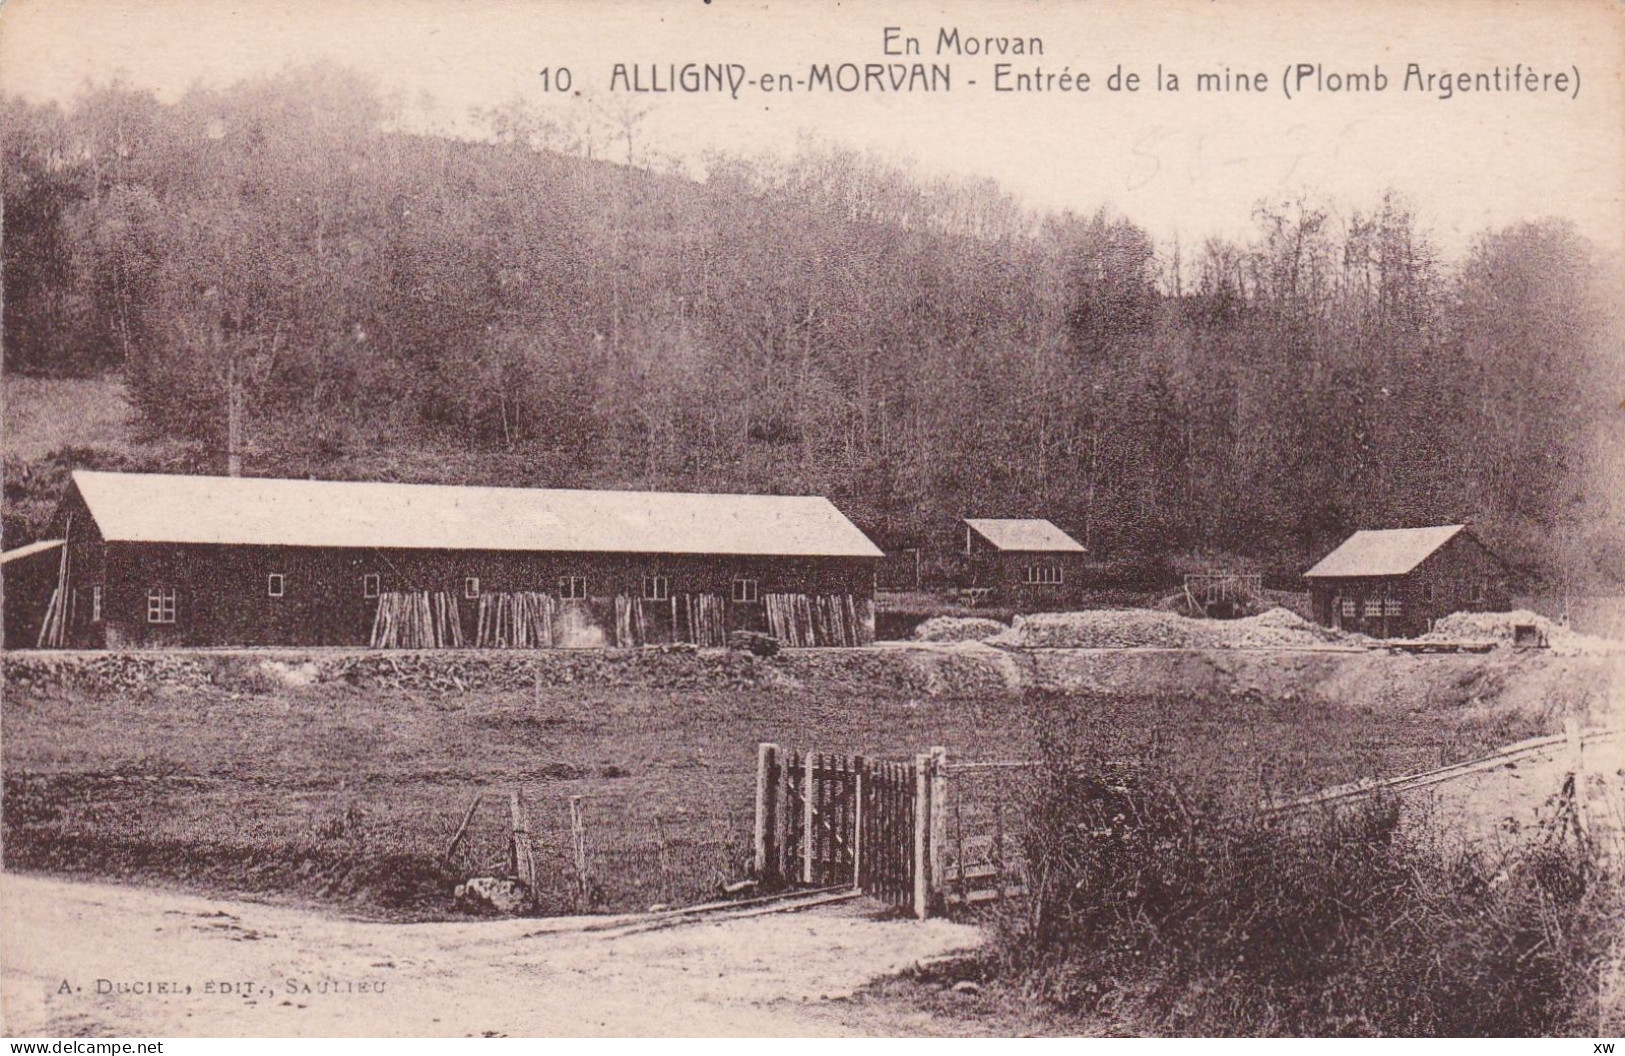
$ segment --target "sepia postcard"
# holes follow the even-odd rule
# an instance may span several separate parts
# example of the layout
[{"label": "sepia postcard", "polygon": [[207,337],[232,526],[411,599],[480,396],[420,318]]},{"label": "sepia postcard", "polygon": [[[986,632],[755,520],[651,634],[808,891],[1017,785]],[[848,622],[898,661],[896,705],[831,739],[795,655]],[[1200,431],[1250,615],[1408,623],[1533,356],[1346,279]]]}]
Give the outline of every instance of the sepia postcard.
[{"label": "sepia postcard", "polygon": [[187,1039],[617,1037],[1559,1038],[1609,1053],[1625,1022],[1625,15],[1618,0],[1148,0],[1144,2],[565,0],[11,0],[0,9],[3,402],[0,1032],[52,1053],[187,1051]]}]

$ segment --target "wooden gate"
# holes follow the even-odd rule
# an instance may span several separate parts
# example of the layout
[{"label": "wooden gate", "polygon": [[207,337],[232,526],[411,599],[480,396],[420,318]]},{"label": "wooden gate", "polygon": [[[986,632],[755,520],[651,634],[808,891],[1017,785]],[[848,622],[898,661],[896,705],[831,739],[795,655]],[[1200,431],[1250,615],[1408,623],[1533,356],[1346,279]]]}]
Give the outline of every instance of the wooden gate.
[{"label": "wooden gate", "polygon": [[762,882],[820,887],[850,884],[894,905],[911,906],[915,903],[915,848],[917,767],[911,763],[835,753],[783,751],[775,744],[759,746],[756,808],[755,871]]},{"label": "wooden gate", "polygon": [[820,887],[850,885],[892,905],[910,909],[918,916],[1023,893],[1024,874],[1016,803],[1022,800],[1001,781],[996,788],[987,779],[1031,772],[1028,763],[973,763],[950,767],[945,749],[935,748],[908,761],[819,752],[782,751],[776,744],[760,744],[756,797],[755,874],[763,884]]}]

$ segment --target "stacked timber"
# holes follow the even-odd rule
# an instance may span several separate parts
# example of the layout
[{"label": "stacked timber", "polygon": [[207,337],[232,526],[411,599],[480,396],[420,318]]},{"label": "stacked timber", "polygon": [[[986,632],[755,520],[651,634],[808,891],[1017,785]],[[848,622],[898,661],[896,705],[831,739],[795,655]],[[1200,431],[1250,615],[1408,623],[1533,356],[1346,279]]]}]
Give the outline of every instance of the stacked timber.
[{"label": "stacked timber", "polygon": [[371,637],[371,647],[381,649],[423,649],[461,647],[463,643],[460,615],[455,597],[447,592],[385,592],[380,595]]},{"label": "stacked timber", "polygon": [[766,594],[764,600],[771,634],[789,647],[835,646],[850,647],[868,644],[872,639],[872,612],[849,594],[812,595],[798,594]]},{"label": "stacked timber", "polygon": [[728,645],[725,603],[720,595],[707,593],[681,595],[674,614],[677,624],[674,628],[675,635],[681,640],[702,648],[722,648]]},{"label": "stacked timber", "polygon": [[[623,594],[615,597],[615,646],[621,648],[636,648],[649,644],[649,620],[643,597]],[[672,618],[675,623],[676,601],[672,599]]]},{"label": "stacked timber", "polygon": [[480,648],[550,648],[554,646],[557,602],[552,595],[538,592],[482,593],[479,603],[475,644]]},{"label": "stacked timber", "polygon": [[[68,572],[69,548],[65,542],[61,548],[58,580],[49,601],[37,643],[40,648],[62,648],[66,643],[69,604],[70,600]],[[67,525],[71,531],[72,518],[70,514]]]}]

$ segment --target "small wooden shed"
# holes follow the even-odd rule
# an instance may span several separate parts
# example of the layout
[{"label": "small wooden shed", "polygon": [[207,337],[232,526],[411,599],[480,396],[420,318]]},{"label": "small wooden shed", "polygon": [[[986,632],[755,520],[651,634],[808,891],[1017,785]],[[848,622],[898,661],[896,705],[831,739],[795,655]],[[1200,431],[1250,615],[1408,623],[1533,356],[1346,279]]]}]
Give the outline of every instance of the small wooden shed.
[{"label": "small wooden shed", "polygon": [[1031,611],[1053,608],[1078,596],[1088,552],[1080,543],[1047,519],[965,518],[965,553],[972,585],[989,590],[989,602]]},{"label": "small wooden shed", "polygon": [[1382,637],[1408,637],[1427,632],[1437,618],[1459,611],[1509,611],[1511,594],[1511,572],[1505,562],[1485,546],[1464,524],[1357,531],[1303,575],[1309,586],[1315,618],[1324,625]]}]

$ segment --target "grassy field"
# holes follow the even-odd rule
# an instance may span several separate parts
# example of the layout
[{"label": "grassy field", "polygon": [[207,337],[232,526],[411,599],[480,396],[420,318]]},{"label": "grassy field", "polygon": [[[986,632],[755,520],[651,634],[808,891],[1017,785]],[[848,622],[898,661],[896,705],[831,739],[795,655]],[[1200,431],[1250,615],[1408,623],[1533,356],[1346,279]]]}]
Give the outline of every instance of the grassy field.
[{"label": "grassy field", "polygon": [[[248,676],[207,685],[101,692],[58,685],[8,685],[3,708],[6,867],[184,884],[207,890],[335,905],[365,915],[413,918],[448,916],[455,881],[502,866],[509,788],[522,786],[534,821],[547,911],[631,909],[701,898],[718,883],[745,876],[757,742],[900,757],[940,743],[958,758],[1032,757],[1042,736],[1095,744],[1118,758],[1156,749],[1199,782],[1246,803],[1261,792],[1305,789],[1364,775],[1402,773],[1548,730],[1559,720],[1542,708],[1465,699],[1422,684],[1411,697],[1337,706],[1290,688],[1274,695],[1219,689],[925,695],[874,673],[888,658],[865,657],[866,679],[784,678],[782,684],[684,690],[584,683],[508,691],[376,690],[327,681],[301,686]],[[569,865],[569,798],[583,798],[592,883],[582,892]],[[449,864],[439,858],[476,790],[490,793],[475,819],[471,843]],[[1117,671],[1124,684],[1151,684],[1133,670]],[[1170,662],[1163,654],[1146,654],[1143,664]]]}]

